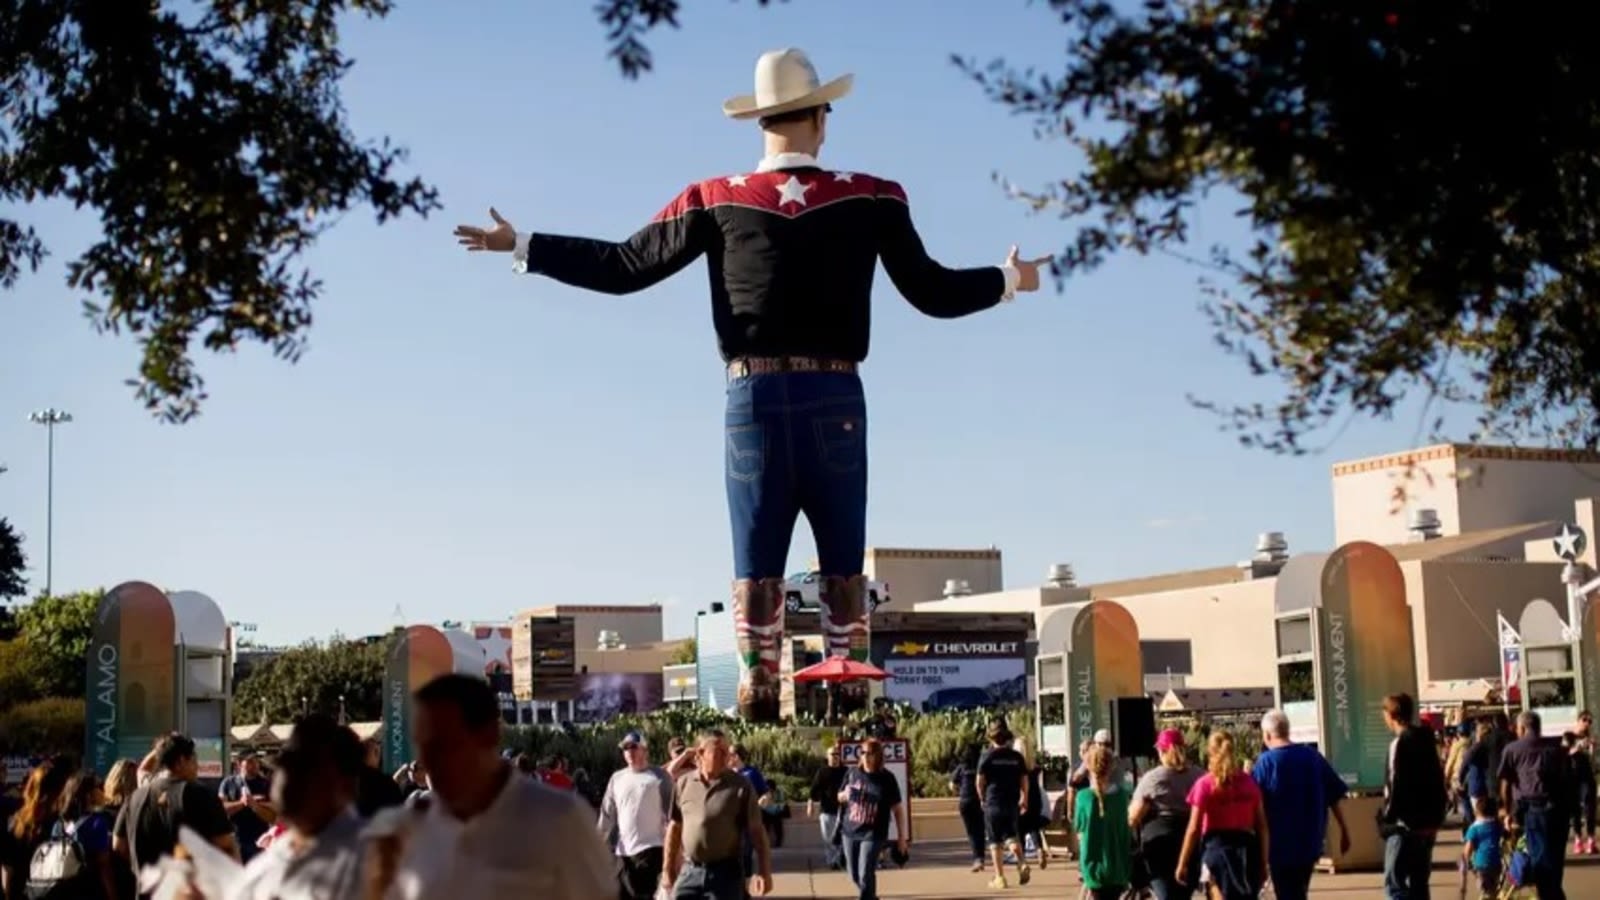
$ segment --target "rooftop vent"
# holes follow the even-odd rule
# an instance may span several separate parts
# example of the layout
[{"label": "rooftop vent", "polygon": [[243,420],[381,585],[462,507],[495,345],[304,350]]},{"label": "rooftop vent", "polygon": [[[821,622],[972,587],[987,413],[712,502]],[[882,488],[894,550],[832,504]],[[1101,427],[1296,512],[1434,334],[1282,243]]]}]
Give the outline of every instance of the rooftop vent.
[{"label": "rooftop vent", "polygon": [[954,579],[950,579],[945,582],[943,589],[942,596],[946,598],[962,597],[971,595],[972,591],[969,582],[965,580]]},{"label": "rooftop vent", "polygon": [[1076,587],[1075,573],[1071,564],[1052,564],[1047,573],[1047,586],[1062,588]]},{"label": "rooftop vent", "polygon": [[1441,536],[1442,526],[1436,510],[1429,508],[1422,508],[1409,511],[1407,522],[1407,527],[1413,541],[1425,541],[1435,539]]},{"label": "rooftop vent", "polygon": [[1240,562],[1238,566],[1248,579],[1269,578],[1279,574],[1289,558],[1288,545],[1284,533],[1275,531],[1258,534],[1255,545],[1255,551],[1250,559]]}]

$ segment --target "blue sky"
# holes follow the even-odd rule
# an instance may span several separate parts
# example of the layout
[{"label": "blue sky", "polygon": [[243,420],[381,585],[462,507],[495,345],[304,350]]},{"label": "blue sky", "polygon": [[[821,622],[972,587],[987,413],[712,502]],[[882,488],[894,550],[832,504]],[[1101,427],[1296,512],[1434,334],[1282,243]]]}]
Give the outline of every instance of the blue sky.
[{"label": "blue sky", "polygon": [[[665,602],[669,635],[689,632],[693,610],[725,595],[731,564],[722,478],[722,377],[708,311],[703,262],[643,294],[611,299],[510,272],[508,258],[461,254],[449,234],[454,223],[480,221],[491,202],[520,228],[623,238],[690,181],[751,168],[761,150],[755,126],[723,119],[721,100],[748,91],[754,58],[774,46],[806,47],[824,76],[854,71],[856,91],[835,107],[825,162],[901,180],[928,248],[947,264],[997,264],[1014,241],[1028,256],[1062,247],[1071,230],[1005,199],[991,171],[1034,185],[1071,171],[1066,147],[1035,140],[1030,123],[991,103],[948,62],[951,52],[1051,65],[1064,49],[1063,32],[1042,4],[796,0],[761,10],[752,2],[686,0],[682,30],[653,36],[657,71],[634,83],[619,76],[588,3],[407,3],[382,22],[351,24],[345,41],[357,64],[344,91],[355,128],[367,138],[388,134],[412,149],[411,165],[441,190],[444,212],[378,227],[364,211],[347,215],[309,260],[326,285],[306,357],[292,367],[259,348],[201,360],[212,398],[200,419],[180,427],[154,422],[122,383],[136,368],[132,341],[93,334],[63,282],[64,264],[96,234],[94,217],[51,204],[26,211],[54,250],[46,268],[0,299],[0,485],[0,511],[27,533],[35,588],[43,586],[46,438],[25,413],[52,404],[77,416],[57,437],[55,588],[61,591],[136,579],[212,594],[231,619],[257,623],[264,642],[371,632],[405,620],[498,619],[530,604]],[[872,440],[869,542],[887,546],[1000,546],[1010,587],[1039,583],[1049,563],[1068,561],[1089,581],[1238,561],[1261,530],[1284,530],[1297,550],[1331,542],[1329,465],[1337,459],[1405,448],[1418,435],[1416,416],[1353,425],[1322,455],[1289,460],[1244,448],[1184,398],[1186,392],[1239,402],[1271,391],[1213,345],[1193,268],[1170,259],[1130,257],[999,310],[951,322],[921,318],[880,278],[867,380]],[[1201,245],[1241,236],[1229,207],[1203,208],[1194,237]],[[803,522],[791,556],[796,569],[813,554]]]}]

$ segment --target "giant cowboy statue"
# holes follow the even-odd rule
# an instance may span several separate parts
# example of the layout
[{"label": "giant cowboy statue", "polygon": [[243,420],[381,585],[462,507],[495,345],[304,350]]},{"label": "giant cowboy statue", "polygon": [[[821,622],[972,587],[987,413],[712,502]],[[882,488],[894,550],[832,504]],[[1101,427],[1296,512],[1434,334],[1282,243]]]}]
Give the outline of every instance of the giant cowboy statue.
[{"label": "giant cowboy statue", "polygon": [[825,169],[818,162],[832,103],[849,93],[852,75],[821,83],[808,57],[798,49],[766,52],[756,64],[754,94],[732,98],[722,107],[727,117],[759,123],[766,153],[753,172],[703,180],[687,187],[638,232],[621,242],[518,231],[492,208],[490,227],[458,226],[454,234],[469,251],[511,252],[516,272],[534,272],[573,286],[617,295],[646,289],[706,255],[714,323],[727,373],[725,476],[735,564],[733,603],[740,660],[739,710],[750,721],[775,721],[779,718],[780,648],[784,646],[783,576],[796,515],[804,513],[815,536],[828,652],[864,661],[870,645],[863,568],[867,495],[866,406],[858,368],[868,354],[871,287],[878,259],[901,294],[919,311],[938,318],[955,318],[990,308],[1022,291],[1038,290],[1042,260],[1020,260],[1015,247],[1001,266],[950,270],[929,257],[911,221],[906,194],[899,183],[861,173]]}]

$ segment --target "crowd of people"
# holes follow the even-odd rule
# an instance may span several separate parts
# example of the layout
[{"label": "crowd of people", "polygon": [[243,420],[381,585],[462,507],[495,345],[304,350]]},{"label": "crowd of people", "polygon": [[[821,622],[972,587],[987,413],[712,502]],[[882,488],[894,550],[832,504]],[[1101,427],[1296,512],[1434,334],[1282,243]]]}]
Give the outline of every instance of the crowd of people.
[{"label": "crowd of people", "polygon": [[[652,765],[644,736],[630,732],[618,747],[624,766],[612,776],[595,806],[580,798],[581,782],[558,756],[540,762],[502,754],[499,702],[483,680],[448,674],[430,682],[413,695],[416,761],[389,776],[380,770],[380,749],[327,715],[302,717],[266,771],[262,759],[248,754],[215,788],[201,785],[195,742],[180,733],[163,736],[143,761],[118,761],[104,782],[66,756],[45,761],[30,772],[17,803],[6,809],[0,848],[0,899],[121,900],[146,895],[176,871],[181,883],[176,895],[191,900],[407,900],[532,895],[547,899],[738,900],[770,893],[774,876],[761,801],[771,790],[722,731],[706,731],[689,744],[674,738],[662,765]],[[882,776],[881,751],[866,747],[866,765],[836,795],[856,859],[865,858],[885,839],[889,817],[900,816],[901,836],[908,833],[895,782]],[[221,882],[195,864],[211,854],[184,842],[186,834],[243,866]],[[875,897],[870,874],[862,874],[863,897]],[[226,884],[218,898],[205,893],[216,882]]]},{"label": "crowd of people", "polygon": [[[746,900],[772,891],[773,799],[780,793],[720,730],[671,740],[658,764],[644,735],[630,731],[617,746],[622,762],[591,806],[562,756],[540,760],[501,753],[499,704],[482,680],[450,675],[434,680],[414,694],[416,760],[389,776],[379,769],[381,749],[325,715],[305,716],[266,770],[260,757],[245,754],[215,789],[201,785],[195,742],[181,734],[166,735],[143,760],[119,760],[104,780],[65,757],[44,760],[30,772],[13,801],[0,783],[0,899],[127,900],[153,888],[151,876],[194,854],[180,843],[184,830],[245,866],[222,900],[341,898],[382,900],[534,894],[554,900]],[[1340,856],[1350,850],[1345,783],[1316,748],[1291,742],[1289,718],[1274,710],[1261,719],[1262,753],[1242,760],[1230,732],[1216,731],[1197,749],[1176,730],[1161,731],[1153,749],[1159,763],[1135,779],[1103,731],[1082,749],[1064,814],[1086,892],[1097,900],[1144,888],[1160,900],[1257,898],[1269,882],[1278,900],[1306,898],[1331,816],[1338,826]],[[1570,734],[1546,738],[1538,714],[1492,715],[1439,734],[1417,722],[1413,698],[1400,693],[1384,700],[1384,719],[1392,734],[1378,825],[1384,848],[1384,894],[1392,900],[1427,898],[1435,844],[1450,812],[1462,818],[1462,874],[1492,898],[1510,878],[1545,900],[1560,900],[1569,832],[1572,854],[1595,854],[1595,736],[1588,712]],[[1043,833],[1050,820],[1039,759],[997,718],[950,776],[971,846],[973,872],[989,874],[993,889],[1030,882],[1030,862],[1049,863]],[[852,767],[834,745],[811,787],[807,813],[818,812],[828,864],[847,871],[861,900],[876,900],[879,867],[910,859],[908,809],[899,782],[884,767],[883,742],[867,737]],[[207,900],[198,878],[190,878],[182,895]]]}]

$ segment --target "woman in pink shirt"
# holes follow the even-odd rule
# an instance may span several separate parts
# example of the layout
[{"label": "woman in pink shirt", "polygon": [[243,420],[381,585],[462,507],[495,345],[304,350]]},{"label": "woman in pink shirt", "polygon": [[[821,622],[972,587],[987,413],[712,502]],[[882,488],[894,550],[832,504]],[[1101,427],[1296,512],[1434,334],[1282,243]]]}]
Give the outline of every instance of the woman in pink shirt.
[{"label": "woman in pink shirt", "polygon": [[1261,791],[1236,756],[1232,734],[1217,730],[1208,741],[1208,771],[1195,784],[1188,796],[1190,818],[1180,853],[1176,878],[1182,883],[1191,871],[1190,864],[1197,850],[1209,876],[1208,896],[1213,900],[1255,900],[1267,879],[1268,831]]}]

